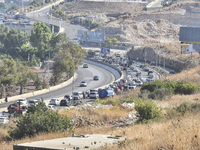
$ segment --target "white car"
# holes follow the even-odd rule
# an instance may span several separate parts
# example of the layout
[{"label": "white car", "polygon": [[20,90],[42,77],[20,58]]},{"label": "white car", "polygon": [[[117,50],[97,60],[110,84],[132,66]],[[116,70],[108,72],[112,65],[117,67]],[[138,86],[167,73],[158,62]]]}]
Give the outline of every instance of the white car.
[{"label": "white car", "polygon": [[82,81],[80,84],[80,87],[87,87],[87,85],[86,81]]},{"label": "white car", "polygon": [[0,123],[5,124],[9,122],[9,118],[7,117],[0,117]]},{"label": "white car", "polygon": [[91,98],[98,99],[99,97],[99,96],[98,92],[90,92],[89,97]]},{"label": "white car", "polygon": [[25,98],[19,98],[17,101],[18,106],[20,103],[20,105],[24,105],[27,104],[27,99]]},{"label": "white car", "polygon": [[61,102],[57,99],[54,98],[50,100],[49,105],[59,105],[60,103]]},{"label": "white car", "polygon": [[28,107],[31,107],[33,105],[34,106],[38,105],[38,100],[34,99],[30,99],[32,100],[28,100]]},{"label": "white car", "polygon": [[72,96],[74,100],[75,99],[82,99],[83,97],[83,93],[81,92],[73,92]]}]

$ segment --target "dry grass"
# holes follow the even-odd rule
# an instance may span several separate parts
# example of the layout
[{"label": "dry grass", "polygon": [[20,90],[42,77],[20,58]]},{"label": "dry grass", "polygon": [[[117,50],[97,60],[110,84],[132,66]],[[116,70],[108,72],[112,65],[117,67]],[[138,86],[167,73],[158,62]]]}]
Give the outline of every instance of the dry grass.
[{"label": "dry grass", "polygon": [[[187,150],[191,149],[198,150],[200,146],[200,122],[199,117],[200,113],[196,114],[188,114],[187,116],[181,117],[174,119],[169,120],[165,120],[162,122],[157,122],[146,124],[138,124],[123,128],[113,128],[109,126],[102,126],[96,127],[86,126],[76,129],[74,133],[78,135],[83,134],[104,134],[119,135],[125,135],[127,140],[123,143],[116,145],[108,146],[101,149],[104,150],[110,150],[116,149],[125,150],[129,149],[136,150],[154,150],[160,148],[170,149],[177,150],[182,149]],[[81,115],[101,121],[105,118],[105,114],[109,119],[113,119],[116,117],[123,117],[131,110],[118,106],[114,106],[114,107],[102,109],[95,109],[91,112],[87,110],[80,111],[78,114]],[[33,138],[26,138],[22,140],[17,141],[13,141],[9,143],[1,143],[1,147],[0,150],[12,150],[14,144],[24,143],[28,142],[58,138],[71,136],[71,133],[51,133],[47,134],[41,134]],[[69,111],[61,111],[60,113],[64,114],[68,113],[68,116],[73,117],[77,112],[73,109]]]},{"label": "dry grass", "polygon": [[129,149],[130,150],[155,150],[161,148],[172,150],[181,150],[179,149],[188,150],[199,150],[200,146],[200,129],[199,131],[200,125],[199,114],[195,114],[184,117],[172,120],[169,120],[165,122],[146,124],[133,125],[132,127],[129,127],[121,129],[116,129],[111,133],[114,134],[119,134],[123,135],[125,133],[126,138],[127,138],[126,142],[121,144],[120,147],[115,145],[102,148],[102,150],[111,150],[116,149],[125,150]]},{"label": "dry grass", "polygon": [[130,110],[118,105],[119,106],[116,106],[108,108],[101,108],[91,109],[91,108],[79,110],[73,109],[66,111],[62,111],[58,113],[62,114],[66,114],[69,116],[67,117],[73,118],[75,116],[81,116],[87,118],[89,118],[94,121],[104,121],[102,122],[113,121],[111,120],[115,121],[120,119],[124,119],[126,115],[127,115]]},{"label": "dry grass", "polygon": [[189,70],[185,70],[180,73],[169,76],[168,76],[165,78],[171,81],[184,81],[193,83],[198,84],[200,84],[200,67],[198,66]]}]

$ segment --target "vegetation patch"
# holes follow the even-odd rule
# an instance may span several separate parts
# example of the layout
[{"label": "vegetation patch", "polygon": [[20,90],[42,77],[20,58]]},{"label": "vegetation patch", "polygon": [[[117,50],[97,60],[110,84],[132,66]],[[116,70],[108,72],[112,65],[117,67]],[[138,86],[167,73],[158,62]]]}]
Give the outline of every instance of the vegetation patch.
[{"label": "vegetation patch", "polygon": [[21,139],[27,137],[32,137],[37,135],[40,133],[61,132],[63,132],[67,130],[70,131],[72,131],[73,125],[70,120],[66,115],[62,115],[58,114],[58,112],[53,111],[47,108],[44,103],[41,103],[36,106],[31,106],[31,108],[29,108],[27,113],[25,115],[21,116],[14,121],[15,122],[15,126],[12,126],[9,131],[9,134],[12,139]]},{"label": "vegetation patch", "polygon": [[156,80],[156,81],[148,83],[143,84],[141,88],[141,93],[144,93],[144,91],[148,91],[148,98],[155,99],[163,99],[167,96],[174,94],[184,94],[186,95],[193,94],[200,91],[200,86],[196,84],[183,82],[181,81],[170,81],[166,80],[164,81]]}]

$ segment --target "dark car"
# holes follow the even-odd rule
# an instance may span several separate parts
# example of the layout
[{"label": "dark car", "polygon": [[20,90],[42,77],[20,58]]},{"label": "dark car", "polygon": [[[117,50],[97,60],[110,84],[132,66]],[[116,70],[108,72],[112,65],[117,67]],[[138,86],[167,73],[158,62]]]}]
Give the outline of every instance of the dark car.
[{"label": "dark car", "polygon": [[151,70],[149,70],[148,73],[148,75],[154,72]]},{"label": "dark car", "polygon": [[94,80],[99,80],[99,77],[98,76],[94,76],[93,79]]},{"label": "dark car", "polygon": [[84,64],[83,67],[84,68],[88,68],[88,64]]},{"label": "dark car", "polygon": [[70,106],[70,101],[67,99],[62,99],[60,102],[60,106]]}]

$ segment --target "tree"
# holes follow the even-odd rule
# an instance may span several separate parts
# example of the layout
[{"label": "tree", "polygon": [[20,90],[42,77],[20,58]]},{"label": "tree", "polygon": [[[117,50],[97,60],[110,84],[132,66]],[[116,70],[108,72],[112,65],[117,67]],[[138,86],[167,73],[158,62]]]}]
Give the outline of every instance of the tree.
[{"label": "tree", "polygon": [[72,64],[73,62],[72,57],[69,51],[64,50],[60,50],[56,56],[55,55],[53,67],[52,69],[53,73],[53,77],[51,79],[51,83],[55,84],[54,85],[58,82],[59,82],[62,77],[64,72],[69,73],[73,72],[73,67],[72,69],[73,64]]},{"label": "tree", "polygon": [[19,31],[12,29],[14,30],[10,30],[8,33],[4,42],[4,47],[5,51],[4,53],[11,55],[13,57],[19,56],[18,55],[20,49],[23,44],[27,43],[27,34],[21,31]]},{"label": "tree", "polygon": [[16,71],[16,62],[12,59],[6,59],[0,62],[0,85],[9,85],[9,86],[14,83],[16,83],[17,78]]},{"label": "tree", "polygon": [[137,112],[138,113],[137,117],[139,117],[138,121],[141,122],[145,123],[151,120],[155,120],[158,119],[162,117],[161,109],[162,111],[162,109],[158,107],[155,103],[152,102],[154,101],[148,100],[143,101],[142,99],[139,99],[135,101],[135,109]]},{"label": "tree", "polygon": [[26,85],[29,80],[31,76],[31,72],[29,68],[30,67],[24,66],[20,63],[17,63],[17,73],[18,79],[17,84],[20,85],[20,93],[21,95],[23,91],[23,87],[26,86]]},{"label": "tree", "polygon": [[61,44],[68,41],[67,35],[65,33],[61,33],[57,34],[55,32],[52,36],[51,41],[50,39],[50,44],[52,48],[52,50],[53,50],[51,54],[53,55],[58,52],[59,48],[60,48]]},{"label": "tree", "polygon": [[32,61],[33,55],[36,55],[38,51],[39,50],[35,47],[30,46],[30,45],[25,44],[23,45],[22,45],[19,51],[19,55],[23,60]]},{"label": "tree", "polygon": [[30,106],[32,107],[28,109],[28,113],[16,119],[15,126],[12,126],[8,132],[11,138],[16,139],[20,139],[26,137],[31,137],[36,135],[40,133],[58,132],[59,131],[63,132],[64,131],[72,131],[73,125],[70,120],[67,116],[61,115],[56,112],[52,110],[47,108],[44,103],[40,102],[37,106]]},{"label": "tree", "polygon": [[49,43],[51,39],[51,33],[50,28],[43,23],[42,22],[38,22],[34,24],[34,29],[31,31],[30,42],[32,46],[37,48],[38,50],[37,56],[42,60],[40,61],[45,60],[46,56],[48,56],[49,48],[50,50],[50,45]]},{"label": "tree", "polygon": [[62,47],[63,50],[60,50],[57,55],[56,55],[54,59],[53,69],[53,77],[51,77],[51,83],[55,85],[63,76],[63,73],[66,73],[69,79],[73,74],[73,70],[75,70],[79,67],[78,66],[82,60],[86,55],[86,51],[80,46],[71,42],[65,42],[67,43],[63,43],[61,47]]},{"label": "tree", "polygon": [[73,60],[74,69],[77,69],[78,67],[78,66],[83,59],[87,54],[85,49],[84,49],[79,45],[77,43],[75,44],[71,42],[67,42],[63,44],[61,45],[63,46],[61,46],[63,50],[69,51],[71,53]]}]

